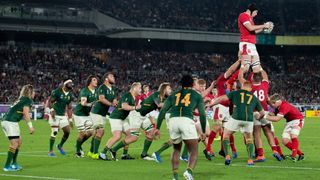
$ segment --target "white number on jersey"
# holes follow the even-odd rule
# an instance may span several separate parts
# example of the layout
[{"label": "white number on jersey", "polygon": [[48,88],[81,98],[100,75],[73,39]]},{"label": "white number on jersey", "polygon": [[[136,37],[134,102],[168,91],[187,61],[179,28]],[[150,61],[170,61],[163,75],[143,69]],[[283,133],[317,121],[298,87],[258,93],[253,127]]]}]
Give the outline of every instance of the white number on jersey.
[{"label": "white number on jersey", "polygon": [[265,97],[264,90],[258,90],[260,91],[256,91],[253,93],[259,100],[261,102],[265,100]]}]

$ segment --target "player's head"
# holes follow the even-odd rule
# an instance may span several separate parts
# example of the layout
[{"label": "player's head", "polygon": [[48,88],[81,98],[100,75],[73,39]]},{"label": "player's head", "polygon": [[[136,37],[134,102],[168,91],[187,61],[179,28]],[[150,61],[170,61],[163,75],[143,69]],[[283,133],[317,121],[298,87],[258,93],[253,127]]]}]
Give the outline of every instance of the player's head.
[{"label": "player's head", "polygon": [[203,79],[198,79],[197,84],[198,84],[198,88],[199,92],[201,92],[205,91],[206,87],[206,81]]},{"label": "player's head", "polygon": [[237,90],[241,89],[241,85],[242,86],[239,80],[238,79],[234,81],[232,85],[232,90]]},{"label": "player's head", "polygon": [[194,84],[194,80],[192,76],[190,75],[184,75],[181,79],[180,83],[183,89],[184,88],[192,88]]},{"label": "player's head", "polygon": [[217,88],[213,88],[212,91],[213,96],[217,96],[218,94]]},{"label": "player's head", "polygon": [[143,85],[143,91],[144,93],[148,93],[150,89],[149,86],[150,85]]},{"label": "player's head", "polygon": [[257,3],[252,3],[248,5],[247,10],[251,11],[250,12],[250,14],[253,18],[254,17],[256,16],[258,12],[258,8],[256,4]]},{"label": "player's head", "polygon": [[134,82],[131,86],[131,90],[130,88],[131,93],[132,93],[136,96],[140,95],[141,94],[142,86],[140,82]]},{"label": "player's head", "polygon": [[254,73],[252,78],[252,82],[255,83],[261,83],[262,79],[263,79],[262,74],[261,72],[257,72],[259,73]]},{"label": "player's head", "polygon": [[252,86],[250,82],[248,81],[246,81],[242,84],[241,89],[248,91],[251,91],[252,90]]},{"label": "player's head", "polygon": [[33,99],[35,95],[35,92],[33,86],[30,84],[26,84],[28,85],[24,85],[21,90],[20,93],[19,99],[22,97],[27,97],[31,99]]},{"label": "player's head", "polygon": [[97,76],[93,75],[92,75],[88,76],[88,78],[86,80],[86,86],[88,86],[97,87],[98,83],[98,79]]},{"label": "player's head", "polygon": [[113,84],[115,84],[115,77],[113,72],[106,72],[108,73],[104,74],[103,79],[102,78],[103,83],[108,83],[112,85]]},{"label": "player's head", "polygon": [[64,90],[68,92],[72,90],[74,85],[72,80],[70,79],[69,79],[63,82],[63,84]]},{"label": "player's head", "polygon": [[277,94],[272,94],[274,95],[270,96],[269,100],[269,104],[274,108],[278,108],[281,104],[282,103],[281,96],[280,95],[276,93]]},{"label": "player's head", "polygon": [[165,97],[167,97],[171,94],[172,90],[170,84],[171,83],[165,82],[163,83],[161,83],[158,90],[159,90],[160,94],[160,96]]},{"label": "player's head", "polygon": [[201,91],[199,90],[200,88],[198,82],[199,79],[195,77],[193,77],[193,87],[192,88],[197,91]]}]

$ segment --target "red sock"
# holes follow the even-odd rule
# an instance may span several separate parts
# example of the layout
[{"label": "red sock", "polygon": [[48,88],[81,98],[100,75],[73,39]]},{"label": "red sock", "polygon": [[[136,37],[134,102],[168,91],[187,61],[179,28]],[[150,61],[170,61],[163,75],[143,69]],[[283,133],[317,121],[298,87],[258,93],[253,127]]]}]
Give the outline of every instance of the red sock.
[{"label": "red sock", "polygon": [[211,131],[209,137],[208,138],[208,142],[206,148],[207,151],[212,152],[213,152],[211,146],[216,136],[216,133],[213,131]]},{"label": "red sock", "polygon": [[[288,149],[292,150],[292,144],[293,143],[289,142],[285,145]],[[302,155],[303,153],[302,154],[301,150],[297,149],[297,153],[298,155]]]},{"label": "red sock", "polygon": [[246,145],[247,144],[246,141],[245,137],[243,135],[244,144]]},{"label": "red sock", "polygon": [[263,156],[264,155],[263,148],[257,148],[257,152],[258,156]]},{"label": "red sock", "polygon": [[281,157],[283,155],[282,150],[280,146],[279,141],[277,137],[274,137],[275,144],[277,149],[277,151]]},{"label": "red sock", "polygon": [[297,138],[293,138],[291,139],[292,143],[292,157],[296,157],[298,149],[299,143]]},{"label": "red sock", "polygon": [[[272,146],[271,148],[273,152],[278,152],[278,150],[277,146]],[[280,153],[279,152],[279,154],[280,154]]]},{"label": "red sock", "polygon": [[234,143],[234,135],[230,135],[230,146],[232,150],[232,152],[236,152],[236,149]]}]

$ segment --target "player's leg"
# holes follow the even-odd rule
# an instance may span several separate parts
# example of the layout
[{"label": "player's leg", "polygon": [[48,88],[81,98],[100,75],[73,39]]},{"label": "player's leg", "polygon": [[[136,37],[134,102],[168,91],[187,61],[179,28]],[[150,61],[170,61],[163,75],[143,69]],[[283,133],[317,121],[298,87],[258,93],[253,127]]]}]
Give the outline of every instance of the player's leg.
[{"label": "player's leg", "polygon": [[245,73],[249,70],[251,63],[251,56],[248,51],[248,43],[240,42],[239,45],[239,51],[238,55],[241,61],[241,65],[240,72]]},{"label": "player's leg", "polygon": [[141,126],[145,133],[145,138],[143,148],[141,155],[141,158],[145,160],[155,160],[155,158],[151,157],[148,155],[148,151],[154,139],[157,139],[157,137],[154,137],[155,124],[151,124],[153,123],[151,121],[153,120],[152,117],[147,117],[149,118],[145,118],[144,122],[143,120],[142,126]]},{"label": "player's leg", "polygon": [[82,143],[86,136],[86,130],[84,125],[85,119],[85,117],[84,117],[73,115],[74,119],[75,126],[76,126],[78,131],[78,135],[76,141],[76,151],[75,156],[79,158],[85,156],[82,156],[81,151],[81,147]]},{"label": "player's leg", "polygon": [[94,133],[92,139],[90,151],[89,150],[88,156],[94,159],[98,159],[99,157],[98,150],[99,152],[99,145],[100,147],[101,140],[104,135],[104,128],[106,121],[106,117],[104,117],[98,114],[90,113],[90,115],[93,125]]},{"label": "player's leg", "polygon": [[260,58],[255,45],[253,44],[248,44],[249,51],[250,51],[249,55],[251,55],[251,66],[254,73],[258,73],[258,72],[262,71],[262,67],[260,62]]},{"label": "player's leg", "polygon": [[261,122],[256,122],[259,120],[255,120],[254,128],[253,132],[254,140],[254,144],[257,151],[256,150],[256,154],[257,152],[255,162],[264,162],[265,160],[263,149],[263,147],[261,135]]},{"label": "player's leg", "polygon": [[275,143],[273,131],[272,133],[271,128],[271,123],[269,123],[262,126],[262,128],[264,133],[271,148],[273,153],[273,156],[279,161],[283,160],[282,159],[281,155],[282,155],[282,153],[280,154],[278,153],[278,149]]},{"label": "player's leg", "polygon": [[192,175],[192,172],[195,167],[197,161],[198,155],[198,139],[190,139],[188,140],[184,140],[184,143],[187,148],[190,155],[189,154],[188,166],[186,171],[187,173]]},{"label": "player's leg", "polygon": [[232,156],[233,158],[237,158],[238,157],[237,152],[235,145],[235,140],[234,142],[235,137],[234,139],[234,134],[231,134],[230,137],[230,145],[232,152]]},{"label": "player's leg", "polygon": [[152,154],[152,157],[157,161],[155,162],[161,163],[162,161],[160,156],[162,152],[166,150],[173,145],[173,143],[171,139],[169,139],[169,140],[162,144],[162,146],[156,151]]},{"label": "player's leg", "polygon": [[49,140],[49,149],[48,156],[53,157],[55,157],[56,156],[53,151],[53,147],[55,142],[56,135],[58,134],[59,128],[59,120],[55,119],[58,117],[53,118],[51,117],[53,116],[49,115],[49,121],[48,121],[51,128],[51,132]]},{"label": "player's leg", "polygon": [[293,162],[296,162],[297,160],[297,155],[298,153],[300,159],[300,156],[304,158],[304,154],[299,150],[299,146],[298,135],[299,135],[303,124],[299,121],[301,120],[293,120],[295,121],[291,121],[286,124],[285,129],[283,133],[282,138],[283,143],[286,147],[292,151],[292,153],[290,157]]},{"label": "player's leg", "polygon": [[231,161],[231,157],[229,153],[230,145],[230,135],[231,135],[235,132],[231,130],[230,130],[226,128],[225,128],[223,132],[223,138],[222,142],[225,158],[225,165],[230,165]]},{"label": "player's leg", "polygon": [[182,142],[175,144],[173,144],[173,151],[171,159],[172,168],[173,174],[173,178],[174,180],[178,180],[178,176],[179,162],[180,153],[182,145]]},{"label": "player's leg", "polygon": [[70,134],[70,127],[69,122],[66,116],[56,116],[57,120],[59,120],[59,125],[63,132],[63,135],[59,144],[57,144],[57,147],[61,155],[66,155],[66,154],[63,148],[64,143],[66,142]]},{"label": "player's leg", "polygon": [[253,160],[254,149],[253,138],[253,133],[254,123],[252,122],[242,122],[243,126],[244,137],[246,141],[246,147],[248,155],[248,158],[247,165],[250,166],[254,165]]},{"label": "player's leg", "polygon": [[17,158],[17,150],[19,145],[19,141],[20,137],[18,136],[10,136],[8,137],[10,142],[9,146],[9,150],[7,154],[7,158],[3,169],[5,171],[16,171],[19,170],[13,167],[12,166],[14,157],[16,156]]}]

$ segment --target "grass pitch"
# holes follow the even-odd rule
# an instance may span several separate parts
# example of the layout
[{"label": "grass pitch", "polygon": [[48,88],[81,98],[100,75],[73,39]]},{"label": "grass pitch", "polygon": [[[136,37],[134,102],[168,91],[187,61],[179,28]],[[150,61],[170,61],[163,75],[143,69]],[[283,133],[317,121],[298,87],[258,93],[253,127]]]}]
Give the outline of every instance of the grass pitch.
[{"label": "grass pitch", "polygon": [[[159,164],[152,161],[145,161],[140,159],[140,154],[142,150],[144,138],[143,135],[137,143],[130,145],[129,152],[137,160],[126,161],[120,160],[116,162],[110,161],[93,160],[88,158],[75,158],[74,155],[77,131],[74,129],[64,147],[68,155],[62,158],[55,147],[56,158],[48,157],[47,154],[49,143],[50,128],[47,122],[42,119],[33,123],[36,130],[35,135],[29,135],[26,124],[22,121],[20,125],[23,141],[22,147],[19,153],[18,162],[22,165],[24,169],[18,172],[0,172],[0,180],[12,179],[16,180],[25,179],[57,179],[61,180],[70,179],[78,180],[95,179],[110,179],[115,180],[126,179],[153,180],[172,179],[170,156],[172,148],[169,149],[162,154],[163,163]],[[239,158],[232,161],[232,166],[228,167],[224,167],[224,159],[218,155],[211,161],[207,161],[202,152],[204,147],[201,143],[199,146],[199,155],[197,167],[194,171],[194,178],[200,180],[233,179],[319,179],[320,171],[320,157],[318,153],[320,152],[320,138],[319,134],[320,118],[310,118],[305,120],[305,125],[299,138],[300,142],[300,148],[305,154],[305,160],[300,162],[294,163],[288,160],[281,162],[276,161],[272,156],[272,152],[266,141],[265,137],[263,137],[265,154],[267,161],[263,163],[256,163],[254,167],[246,167],[246,160],[247,155],[241,134],[237,133],[235,142]],[[4,164],[8,148],[8,141],[1,130],[0,137],[0,163]],[[168,140],[168,132],[163,124],[161,139],[154,142],[151,146],[149,154],[158,149],[164,141]],[[280,139],[284,125],[284,120],[278,123],[274,123],[277,135]],[[109,124],[106,128],[106,135],[103,139],[100,148],[101,150],[111,134]],[[180,179],[183,179],[182,175],[186,167],[186,163],[181,161],[179,171]],[[220,147],[220,141],[215,141],[213,147],[216,153]],[[82,146],[86,152],[89,149],[90,139]],[[57,137],[56,144],[60,141],[62,133],[60,131]],[[282,146],[284,154],[290,154],[289,150]],[[123,152],[120,149],[118,156]]]}]

